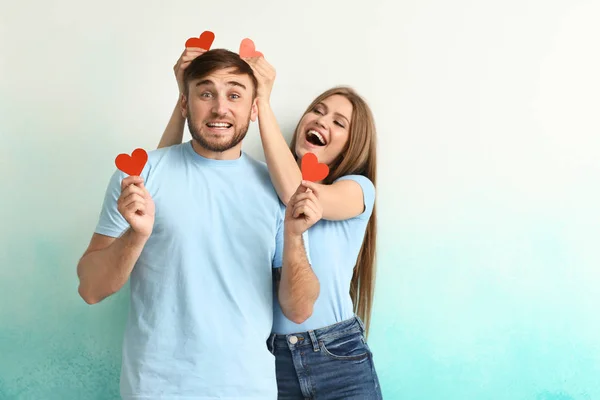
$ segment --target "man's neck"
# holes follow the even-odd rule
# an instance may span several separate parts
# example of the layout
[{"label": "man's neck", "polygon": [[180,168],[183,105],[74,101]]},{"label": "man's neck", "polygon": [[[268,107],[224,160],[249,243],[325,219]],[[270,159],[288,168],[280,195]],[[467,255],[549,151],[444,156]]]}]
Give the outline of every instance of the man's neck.
[{"label": "man's neck", "polygon": [[234,147],[222,152],[217,152],[209,150],[201,146],[197,141],[192,139],[192,146],[195,152],[201,156],[205,158],[219,160],[233,160],[238,159],[241,155],[241,150],[242,144],[240,143]]}]

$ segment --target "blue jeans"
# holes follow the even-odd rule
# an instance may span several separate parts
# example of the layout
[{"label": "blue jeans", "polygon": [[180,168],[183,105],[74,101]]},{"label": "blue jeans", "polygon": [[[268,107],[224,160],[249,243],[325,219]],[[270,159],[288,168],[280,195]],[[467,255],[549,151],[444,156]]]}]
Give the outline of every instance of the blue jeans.
[{"label": "blue jeans", "polygon": [[275,356],[279,400],[314,400],[379,400],[383,398],[373,361],[373,355],[365,340],[363,322],[356,317],[324,328],[306,332],[284,335],[271,334],[267,343],[268,348]]}]

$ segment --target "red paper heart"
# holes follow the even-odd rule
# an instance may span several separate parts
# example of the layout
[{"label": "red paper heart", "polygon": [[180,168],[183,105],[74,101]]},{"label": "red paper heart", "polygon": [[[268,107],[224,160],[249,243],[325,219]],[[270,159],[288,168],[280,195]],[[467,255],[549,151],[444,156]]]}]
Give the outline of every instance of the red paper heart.
[{"label": "red paper heart", "polygon": [[259,57],[264,55],[262,53],[255,50],[255,45],[253,41],[250,39],[247,38],[243,39],[240,45],[239,54],[241,58],[244,58]]},{"label": "red paper heart", "polygon": [[132,176],[140,176],[141,173],[148,159],[148,155],[146,151],[142,148],[138,148],[133,151],[131,157],[127,154],[123,153],[118,155],[115,160],[115,163],[118,169]]},{"label": "red paper heart", "polygon": [[185,44],[185,47],[201,48],[206,50],[210,50],[210,48],[215,38],[215,34],[210,31],[204,31],[199,38],[194,37],[187,40]]},{"label": "red paper heart", "polygon": [[327,165],[323,163],[319,163],[315,154],[309,152],[304,155],[301,161],[302,179],[314,182],[320,181],[326,178],[329,173],[329,169]]}]

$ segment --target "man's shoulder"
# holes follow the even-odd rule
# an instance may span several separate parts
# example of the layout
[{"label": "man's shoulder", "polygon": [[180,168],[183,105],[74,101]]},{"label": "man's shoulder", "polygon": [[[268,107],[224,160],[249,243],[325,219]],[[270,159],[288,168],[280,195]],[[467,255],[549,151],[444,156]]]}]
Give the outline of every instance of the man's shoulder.
[{"label": "man's shoulder", "polygon": [[166,147],[154,149],[147,152],[148,156],[148,163],[155,163],[166,158],[181,157],[183,154],[184,147],[187,143],[183,143],[179,144]]},{"label": "man's shoulder", "polygon": [[248,163],[251,167],[262,172],[268,172],[267,164],[264,162],[259,160],[244,152],[244,156]]},{"label": "man's shoulder", "polygon": [[278,196],[274,187],[272,183],[268,168],[266,163],[262,161],[256,159],[245,153],[246,163],[246,170],[248,174],[252,176],[259,185],[264,189],[268,196],[278,200]]},{"label": "man's shoulder", "polygon": [[265,162],[256,159],[246,153],[244,155],[245,157],[248,171],[258,176],[267,185],[272,187],[272,185],[267,165]]}]

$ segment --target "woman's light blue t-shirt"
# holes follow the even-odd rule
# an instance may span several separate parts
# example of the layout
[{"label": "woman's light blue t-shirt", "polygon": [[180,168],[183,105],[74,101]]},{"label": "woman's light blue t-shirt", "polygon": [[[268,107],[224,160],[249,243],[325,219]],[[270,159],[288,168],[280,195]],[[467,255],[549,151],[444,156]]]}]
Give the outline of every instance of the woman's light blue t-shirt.
[{"label": "woman's light blue t-shirt", "polygon": [[363,195],[364,211],[359,215],[353,218],[341,221],[320,220],[308,230],[310,259],[313,270],[318,278],[320,285],[320,292],[313,309],[313,315],[299,325],[286,318],[282,312],[278,301],[274,301],[274,319],[273,332],[279,334],[298,333],[325,327],[351,318],[355,315],[349,290],[354,268],[362,245],[369,219],[372,213],[375,201],[375,187],[369,179],[361,175],[348,175],[335,180],[353,180],[361,186]]}]

